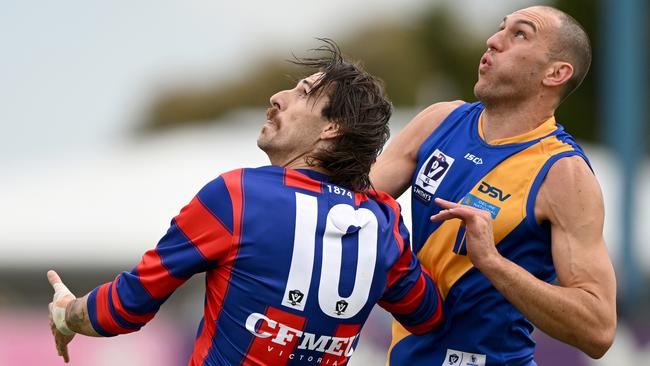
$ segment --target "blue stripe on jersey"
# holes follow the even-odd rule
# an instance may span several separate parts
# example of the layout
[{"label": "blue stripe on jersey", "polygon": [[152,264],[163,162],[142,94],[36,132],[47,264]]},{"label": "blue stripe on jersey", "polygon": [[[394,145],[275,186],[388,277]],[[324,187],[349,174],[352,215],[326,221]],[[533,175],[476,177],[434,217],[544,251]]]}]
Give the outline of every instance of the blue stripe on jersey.
[{"label": "blue stripe on jersey", "polygon": [[342,239],[343,243],[342,245],[346,248],[346,255],[342,257],[341,268],[350,268],[350,272],[345,272],[340,276],[346,276],[353,280],[349,281],[339,281],[339,294],[343,297],[350,296],[354,288],[354,279],[356,278],[357,263],[359,258],[358,253],[359,242],[358,241],[359,238],[358,231],[354,231],[356,232],[345,234]]},{"label": "blue stripe on jersey", "polygon": [[197,195],[199,199],[203,204],[213,215],[216,218],[223,223],[224,227],[232,234],[233,230],[233,211],[232,202],[224,180],[222,177],[218,177],[202,188]]},{"label": "blue stripe on jersey", "polygon": [[[403,243],[404,247],[412,248],[411,247],[411,240],[410,233],[406,227],[404,223],[403,218],[400,214],[399,220],[398,231],[399,229],[399,234],[403,239]],[[398,204],[398,206],[401,213],[401,205]],[[401,249],[404,250],[404,248]]]},{"label": "blue stripe on jersey", "polygon": [[108,332],[99,324],[97,315],[96,310],[97,310],[96,301],[96,297],[99,287],[97,287],[88,295],[87,302],[87,307],[89,314],[89,318],[92,326],[95,331],[99,334],[105,337],[111,337],[117,335]]},{"label": "blue stripe on jersey", "polygon": [[[425,291],[422,301],[414,312],[407,314],[400,314],[394,313],[393,316],[397,321],[406,326],[419,324],[423,319],[430,319],[442,304],[438,304],[437,292]],[[423,276],[427,287],[435,285],[429,276]]]},{"label": "blue stripe on jersey", "polygon": [[572,146],[575,152],[584,159],[588,166],[593,170],[590,162],[583,149],[578,145],[573,136],[569,134],[564,131],[564,127],[558,123],[558,131],[557,138],[561,141]]},{"label": "blue stripe on jersey", "polygon": [[545,163],[536,177],[530,189],[526,204],[526,221],[533,232],[540,236],[548,238],[550,240],[549,228],[541,226],[537,221],[534,208],[537,195],[542,184],[546,176],[552,165],[562,158],[572,156],[580,156],[589,164],[586,156],[578,151],[569,151],[555,155],[552,157]]},{"label": "blue stripe on jersey", "polygon": [[216,263],[205,258],[191,241],[179,228],[174,219],[167,233],[160,241],[156,247],[156,251],[159,255],[163,265],[171,275],[179,279],[189,279],[193,274],[206,271],[208,268],[213,267]]},{"label": "blue stripe on jersey", "polygon": [[[116,310],[114,305],[112,296],[108,296],[108,302],[110,311],[113,318],[120,326],[127,329],[138,330],[146,323],[132,323],[124,319]],[[111,283],[108,288],[109,295],[110,294],[115,283]]]},{"label": "blue stripe on jersey", "polygon": [[419,279],[422,272],[419,262],[413,253],[409,250],[403,252],[403,255],[411,256],[408,268],[403,271],[407,274],[396,281],[393,285],[389,287],[383,295],[381,300],[393,303],[403,299],[408,292],[412,289]]},{"label": "blue stripe on jersey", "polygon": [[169,295],[162,298],[153,298],[141,283],[135,267],[131,272],[122,272],[117,282],[117,290],[124,308],[130,312],[137,314],[145,314],[158,311],[161,305],[169,296]]}]

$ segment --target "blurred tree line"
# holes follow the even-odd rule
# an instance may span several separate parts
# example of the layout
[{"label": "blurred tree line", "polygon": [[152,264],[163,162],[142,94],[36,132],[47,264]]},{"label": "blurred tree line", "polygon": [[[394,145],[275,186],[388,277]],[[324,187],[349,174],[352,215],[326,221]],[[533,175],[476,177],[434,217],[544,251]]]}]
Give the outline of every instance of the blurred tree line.
[{"label": "blurred tree line", "polygon": [[[345,55],[353,59],[360,60],[367,70],[385,81],[388,93],[396,107],[422,108],[439,101],[459,99],[474,101],[473,88],[477,78],[478,62],[486,47],[485,42],[492,32],[477,37],[468,31],[463,19],[453,16],[444,3],[433,6],[416,19],[412,19],[408,24],[384,22],[355,33],[348,39],[336,39]],[[162,92],[153,104],[143,127],[145,133],[189,124],[209,123],[233,110],[249,107],[264,107],[268,105],[268,98],[274,93],[292,86],[286,75],[304,76],[290,62],[265,61],[244,80],[225,85],[215,82],[214,88],[202,89],[194,88],[190,85]],[[598,55],[599,33],[597,17],[598,2],[587,0],[558,0],[553,5],[575,17],[586,29],[591,38],[595,53],[591,70],[583,84],[559,109],[556,116],[558,121],[563,124],[580,140],[595,141],[599,136],[597,97],[595,87],[598,83],[599,59]],[[495,19],[494,32],[501,20]]]}]

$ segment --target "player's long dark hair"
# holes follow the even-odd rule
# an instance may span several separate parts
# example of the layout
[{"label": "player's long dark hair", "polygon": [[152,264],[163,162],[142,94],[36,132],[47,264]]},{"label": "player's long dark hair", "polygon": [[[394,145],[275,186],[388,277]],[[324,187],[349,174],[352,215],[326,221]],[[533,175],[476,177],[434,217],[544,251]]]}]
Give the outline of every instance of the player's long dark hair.
[{"label": "player's long dark hair", "polygon": [[326,150],[315,153],[308,159],[309,163],[326,169],[330,175],[330,182],[343,186],[358,192],[364,192],[371,188],[369,176],[370,169],[389,137],[390,133],[388,124],[393,108],[385,93],[382,81],[366,72],[359,64],[345,61],[336,43],[329,39],[319,39],[326,44],[314,50],[324,53],[324,57],[310,58],[295,58],[292,62],[298,65],[321,71],[325,74],[310,91],[310,97],[318,98],[324,93],[330,98],[322,112],[323,117],[339,125],[340,136],[336,138],[331,147]]}]

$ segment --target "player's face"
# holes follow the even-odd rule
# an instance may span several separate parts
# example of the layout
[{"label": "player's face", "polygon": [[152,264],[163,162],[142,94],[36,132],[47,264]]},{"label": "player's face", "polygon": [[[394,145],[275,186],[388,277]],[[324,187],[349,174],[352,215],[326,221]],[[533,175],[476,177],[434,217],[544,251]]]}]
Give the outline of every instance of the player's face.
[{"label": "player's face", "polygon": [[280,91],[270,98],[271,107],[267,112],[267,119],[263,126],[257,141],[259,147],[268,154],[273,163],[285,161],[289,158],[312,151],[318,141],[322,130],[329,121],[321,114],[328,101],[328,96],[323,92],[318,98],[309,95],[312,89],[319,81],[323,74],[316,73],[299,81],[293,89]]},{"label": "player's face", "polygon": [[486,41],[487,49],[480,61],[478,71],[478,80],[474,88],[475,94],[479,100],[486,102],[494,102],[525,98],[540,92],[545,68],[551,61],[549,55],[549,46],[553,32],[559,27],[559,20],[547,11],[536,7],[532,7],[515,12],[505,17],[497,32]]}]

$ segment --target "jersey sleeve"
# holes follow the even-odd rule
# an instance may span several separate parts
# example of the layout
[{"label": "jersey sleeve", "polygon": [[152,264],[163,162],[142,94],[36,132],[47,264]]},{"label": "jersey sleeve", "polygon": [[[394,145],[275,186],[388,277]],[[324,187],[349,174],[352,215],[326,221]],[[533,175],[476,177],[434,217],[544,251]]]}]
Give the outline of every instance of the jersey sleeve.
[{"label": "jersey sleeve", "polygon": [[154,248],[146,252],[139,263],[129,272],[122,272],[111,282],[98,286],[89,294],[87,303],[89,316],[93,328],[102,336],[112,336],[137,331],[154,317],[160,306],[174,291],[194,274],[208,270],[218,265],[227,255],[232,243],[233,214],[232,203],[227,186],[223,178],[219,177],[205,186],[172,220],[169,229]]},{"label": "jersey sleeve", "polygon": [[401,250],[400,256],[388,273],[387,289],[378,303],[381,307],[388,311],[410,332],[414,334],[423,334],[433,329],[442,321],[443,313],[443,305],[437,286],[415,256],[410,247],[408,232],[398,211],[397,215],[395,233],[396,240]]}]

